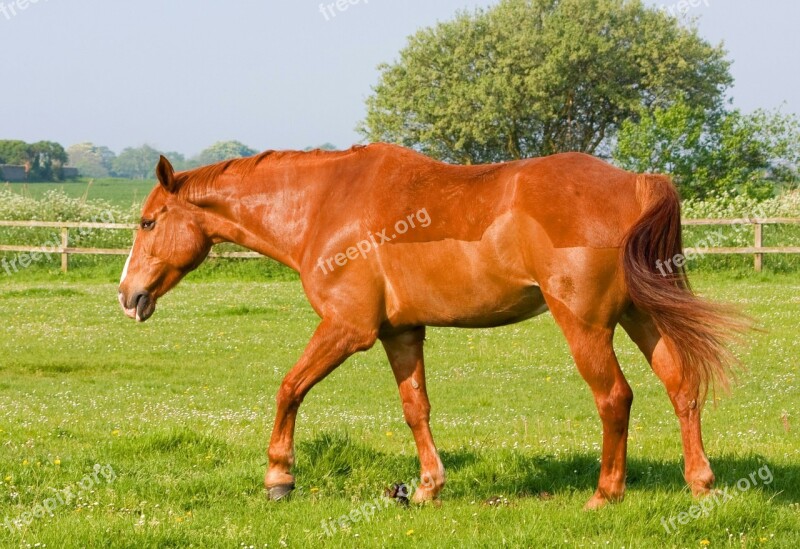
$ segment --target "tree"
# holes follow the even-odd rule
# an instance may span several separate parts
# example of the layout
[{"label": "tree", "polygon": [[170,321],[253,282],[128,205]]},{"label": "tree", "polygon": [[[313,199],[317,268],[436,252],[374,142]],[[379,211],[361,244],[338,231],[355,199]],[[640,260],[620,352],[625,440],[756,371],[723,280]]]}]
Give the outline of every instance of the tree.
[{"label": "tree", "polygon": [[28,176],[29,180],[38,181],[50,181],[63,179],[62,174],[62,168],[67,163],[68,157],[62,145],[54,142],[46,141],[40,141],[29,146],[29,165]]},{"label": "tree", "polygon": [[192,165],[201,166],[232,159],[252,156],[258,152],[237,141],[222,141],[214,144],[204,150],[190,161]]},{"label": "tree", "polygon": [[24,165],[28,163],[30,158],[30,145],[23,141],[19,140],[0,140],[0,164]]},{"label": "tree", "polygon": [[96,146],[91,143],[81,143],[70,146],[67,150],[70,165],[77,168],[80,174],[87,177],[100,178],[108,177],[111,173],[113,166],[113,162],[116,157],[114,152],[104,146]]},{"label": "tree", "polygon": [[150,146],[145,144],[137,148],[127,148],[122,151],[113,162],[113,171],[116,176],[135,179],[149,179],[154,177],[154,170],[159,160],[161,153],[157,150]]},{"label": "tree", "polygon": [[41,141],[31,144],[18,140],[2,140],[0,144],[0,164],[8,164],[25,165],[27,172],[30,181],[50,181],[62,179],[62,169],[67,161],[67,154],[63,147],[58,143],[47,141]]},{"label": "tree", "polygon": [[796,116],[760,110],[748,115],[724,108],[706,109],[681,101],[669,107],[641,113],[638,120],[629,120],[622,124],[613,153],[615,162],[626,169],[641,172],[658,172],[671,174],[685,198],[702,198],[724,191],[735,191],[754,198],[772,197],[779,185],[796,186],[800,156],[800,122]]},{"label": "tree", "polygon": [[644,108],[665,107],[684,95],[692,104],[710,108],[722,102],[722,94],[732,81],[724,50],[702,40],[694,28],[687,28],[661,10],[646,7],[638,0],[503,0],[493,8],[458,14],[455,19],[420,31],[411,37],[396,63],[380,65],[381,76],[372,96],[367,99],[367,116],[358,128],[369,140],[401,143],[443,160],[464,163],[486,162],[544,155],[563,151],[606,152],[620,124]]}]

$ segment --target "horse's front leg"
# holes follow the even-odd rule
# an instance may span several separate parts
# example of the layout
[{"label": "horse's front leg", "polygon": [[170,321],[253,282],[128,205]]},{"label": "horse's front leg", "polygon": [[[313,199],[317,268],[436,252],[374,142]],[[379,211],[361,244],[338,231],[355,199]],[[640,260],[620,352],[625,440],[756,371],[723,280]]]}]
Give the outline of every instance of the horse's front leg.
[{"label": "horse's front leg", "polygon": [[405,419],[411,429],[417,446],[421,469],[420,484],[414,493],[413,500],[418,503],[435,499],[443,488],[445,481],[445,473],[434,442],[430,428],[430,407],[426,387],[423,353],[423,344],[425,336],[425,327],[420,327],[403,333],[381,338],[397,382],[402,402]]},{"label": "horse's front leg", "polygon": [[377,339],[377,330],[361,328],[339,321],[324,319],[317,328],[300,359],[284,378],[278,392],[275,422],[268,452],[269,462],[265,477],[265,485],[271,499],[277,500],[289,494],[294,487],[294,478],[290,471],[294,461],[294,433],[296,418],[299,407],[308,391],[354,353],[371,347]]}]

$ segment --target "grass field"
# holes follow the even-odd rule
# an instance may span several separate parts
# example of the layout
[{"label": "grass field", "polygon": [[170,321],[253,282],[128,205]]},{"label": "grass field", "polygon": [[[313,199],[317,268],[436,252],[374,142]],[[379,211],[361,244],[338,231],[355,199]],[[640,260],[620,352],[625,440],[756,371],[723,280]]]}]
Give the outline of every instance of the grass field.
[{"label": "grass field", "polygon": [[90,200],[105,200],[118,207],[127,208],[134,204],[141,204],[155,185],[155,180],[133,180],[113,178],[89,180],[83,178],[72,181],[49,183],[6,183],[0,184],[0,189],[6,188],[22,195],[41,198],[47,190],[61,190],[69,196],[76,198],[85,197]]},{"label": "grass field", "polygon": [[[595,487],[599,464],[600,426],[589,391],[574,368],[565,344],[549,314],[518,325],[492,330],[430,329],[426,348],[433,428],[449,478],[439,507],[385,507],[328,535],[322,526],[375,500],[391,482],[410,482],[419,474],[414,443],[404,421],[393,377],[379,346],[348,361],[311,392],[300,412],[297,434],[297,491],[290,501],[267,502],[262,487],[266,448],[279,381],[295,361],[317,322],[297,282],[231,282],[192,277],[163,299],[152,321],[138,326],[120,314],[113,283],[15,277],[0,287],[0,520],[31,519],[19,529],[0,526],[0,547],[225,547],[402,546],[800,547],[800,440],[798,379],[800,286],[796,276],[753,276],[742,278],[704,274],[694,279],[702,294],[742,304],[766,331],[752,334],[742,356],[746,366],[731,394],[706,407],[705,443],[720,486],[732,496],[669,534],[661,523],[690,510],[695,503],[683,485],[679,428],[664,390],[624,334],[618,334],[617,352],[635,393],[629,449],[628,493],[625,502],[590,513],[581,509]],[[741,492],[736,485],[750,476],[752,488]],[[766,465],[772,479],[768,484],[758,474]],[[507,497],[507,503],[486,505],[495,496]],[[52,512],[36,518],[45,504]]]}]

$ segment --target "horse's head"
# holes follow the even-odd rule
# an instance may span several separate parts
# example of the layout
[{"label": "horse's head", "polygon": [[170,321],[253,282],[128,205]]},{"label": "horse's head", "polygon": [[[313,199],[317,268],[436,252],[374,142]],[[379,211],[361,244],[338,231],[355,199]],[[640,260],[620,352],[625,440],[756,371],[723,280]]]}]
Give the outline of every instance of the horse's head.
[{"label": "horse's head", "polygon": [[147,320],[154,312],[157,300],[177,284],[184,276],[202,263],[211,248],[212,242],[203,229],[201,209],[179,196],[180,181],[168,160],[162,156],[156,170],[159,184],[149,195],[144,205],[133,246],[124,268],[119,287],[119,301],[126,315],[141,322]]}]

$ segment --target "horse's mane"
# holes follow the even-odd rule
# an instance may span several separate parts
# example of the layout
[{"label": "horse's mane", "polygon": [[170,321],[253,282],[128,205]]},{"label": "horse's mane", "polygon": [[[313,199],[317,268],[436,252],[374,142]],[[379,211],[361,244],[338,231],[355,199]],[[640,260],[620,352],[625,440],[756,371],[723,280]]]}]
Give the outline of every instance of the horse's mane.
[{"label": "horse's mane", "polygon": [[352,154],[365,148],[365,145],[355,145],[349,149],[341,151],[330,151],[318,149],[306,151],[287,150],[283,151],[268,150],[253,156],[228,160],[197,168],[176,173],[180,193],[192,201],[214,190],[219,179],[225,174],[234,173],[242,179],[255,171],[260,165],[265,164],[275,165],[285,161],[320,160],[335,159]]}]

